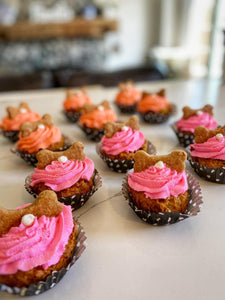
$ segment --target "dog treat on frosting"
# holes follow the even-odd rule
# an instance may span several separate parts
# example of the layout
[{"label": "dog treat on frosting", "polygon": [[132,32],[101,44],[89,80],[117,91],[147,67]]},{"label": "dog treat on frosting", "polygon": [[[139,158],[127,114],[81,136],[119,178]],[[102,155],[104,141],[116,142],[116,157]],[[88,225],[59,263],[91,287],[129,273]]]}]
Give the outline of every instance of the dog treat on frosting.
[{"label": "dog treat on frosting", "polygon": [[186,153],[185,152],[180,150],[176,150],[167,155],[150,155],[143,151],[137,151],[134,156],[135,163],[134,166],[134,172],[139,172],[143,171],[149,167],[154,166],[157,162],[161,161],[167,165],[171,170],[175,170],[178,172],[182,172],[185,168],[185,161],[187,157]]},{"label": "dog treat on frosting", "polygon": [[11,106],[7,107],[7,109],[8,115],[10,119],[14,119],[19,113],[24,112],[30,111],[30,109],[27,103],[26,102],[22,102],[18,107],[18,108],[13,107]]},{"label": "dog treat on frosting", "polygon": [[49,114],[45,114],[39,121],[34,122],[30,123],[31,122],[26,122],[22,124],[21,123],[20,129],[22,137],[24,137],[28,136],[31,132],[35,131],[38,127],[46,126],[49,127],[53,125],[53,123],[50,115]]},{"label": "dog treat on frosting", "polygon": [[211,129],[211,130],[201,126],[200,126],[196,128],[194,132],[195,138],[195,143],[203,143],[207,141],[210,138],[217,135],[218,134],[223,134],[221,135],[225,136],[225,126],[219,128],[213,129]]},{"label": "dog treat on frosting", "polygon": [[115,133],[122,130],[125,126],[128,127],[132,128],[134,130],[139,130],[140,126],[139,125],[139,121],[137,116],[134,115],[130,117],[130,118],[127,122],[123,123],[119,123],[111,122],[112,121],[107,122],[104,126],[105,131],[105,135],[107,138],[111,138]]},{"label": "dog treat on frosting", "polygon": [[193,109],[188,106],[185,106],[183,109],[183,119],[187,119],[191,117],[196,115],[201,112],[203,113],[204,112],[210,114],[212,117],[213,113],[213,107],[210,105],[208,104],[203,107],[204,108],[198,109]]},{"label": "dog treat on frosting", "polygon": [[63,206],[57,199],[57,195],[52,191],[44,191],[40,193],[40,194],[31,205],[27,206],[22,209],[14,210],[9,210],[2,207],[0,207],[0,236],[8,232],[10,228],[14,226],[18,226],[21,222],[22,217],[25,215],[31,214],[37,217],[38,218],[44,215],[48,217],[53,217],[58,216],[61,212],[63,208]]},{"label": "dog treat on frosting", "polygon": [[83,161],[85,158],[85,154],[83,153],[84,145],[80,142],[75,142],[70,148],[64,151],[52,152],[54,151],[46,150],[42,150],[37,153],[37,157],[36,155],[38,161],[37,166],[38,169],[44,169],[47,165],[51,164],[52,161],[61,160],[65,159],[66,162],[67,158],[69,160],[76,160]]},{"label": "dog treat on frosting", "polygon": [[143,98],[148,95],[154,95],[154,94],[159,96],[164,97],[166,96],[166,92],[165,89],[162,89],[160,90],[156,93],[143,92],[143,94],[142,98]]},{"label": "dog treat on frosting", "polygon": [[85,113],[83,114],[89,113],[97,109],[110,109],[110,105],[108,101],[106,100],[105,100],[100,103],[101,104],[96,105],[88,103],[83,104],[85,105],[81,108],[81,113]]}]

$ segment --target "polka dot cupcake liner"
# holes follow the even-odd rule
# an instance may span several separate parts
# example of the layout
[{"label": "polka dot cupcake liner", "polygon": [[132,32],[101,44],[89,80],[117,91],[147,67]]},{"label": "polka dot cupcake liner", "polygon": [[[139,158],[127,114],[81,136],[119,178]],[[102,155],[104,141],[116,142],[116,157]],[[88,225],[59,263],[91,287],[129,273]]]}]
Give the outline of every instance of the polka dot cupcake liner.
[{"label": "polka dot cupcake liner", "polygon": [[77,241],[73,254],[69,263],[66,268],[63,268],[59,271],[53,271],[52,274],[47,277],[45,281],[41,281],[37,284],[33,284],[27,287],[17,288],[19,287],[11,287],[4,284],[0,283],[0,291],[4,291],[13,294],[21,296],[29,296],[38,295],[48,290],[53,288],[64,276],[74,264],[82,254],[86,247],[86,238],[85,233],[80,223],[75,220],[78,227]]},{"label": "polka dot cupcake liner", "polygon": [[150,111],[146,113],[139,113],[144,121],[147,123],[154,124],[158,124],[163,123],[167,121],[171,115],[175,114],[176,110],[176,107],[173,103],[172,106],[171,110],[168,114],[156,113]]},{"label": "polka dot cupcake liner", "polygon": [[90,140],[97,142],[99,142],[103,136],[105,131],[104,129],[99,129],[101,130],[91,128],[84,126],[80,123],[78,123],[78,125],[86,135],[86,137]]},{"label": "polka dot cupcake liner", "polygon": [[14,142],[18,141],[19,137],[19,131],[6,131],[2,129],[1,132],[3,135],[5,137],[11,141],[11,142],[16,143]]},{"label": "polka dot cupcake liner", "polygon": [[[111,159],[105,156],[104,155],[101,149],[101,143],[98,143],[96,146],[96,151],[99,156],[103,159],[111,170],[120,173],[125,173],[131,169],[132,169],[134,164],[134,160],[130,160],[122,159],[124,160],[115,159]],[[154,145],[148,141],[147,146],[147,150],[146,152],[152,155],[155,155],[156,153],[156,149]]]},{"label": "polka dot cupcake liner", "polygon": [[131,114],[136,112],[137,110],[137,104],[130,105],[130,106],[118,104],[115,105],[119,108],[119,109],[121,113]]},{"label": "polka dot cupcake liner", "polygon": [[186,150],[188,156],[188,160],[191,166],[198,175],[204,179],[208,181],[217,183],[221,184],[225,184],[225,168],[211,168],[204,166],[193,160],[191,155],[190,152],[190,148],[189,146]]},{"label": "polka dot cupcake liner", "polygon": [[200,212],[200,208],[203,202],[201,192],[200,186],[198,182],[191,174],[186,171],[189,190],[189,194],[190,198],[188,206],[186,211],[184,214],[177,212],[170,212],[158,213],[147,211],[142,210],[138,208],[135,204],[129,191],[128,180],[129,172],[125,177],[123,181],[122,188],[122,193],[124,197],[128,202],[130,206],[134,211],[138,217],[147,223],[155,226],[173,224],[179,222],[192,216],[196,216]]},{"label": "polka dot cupcake liner", "polygon": [[[25,153],[21,151],[17,148],[17,144],[16,144],[11,148],[11,152],[22,158],[22,159],[30,165],[35,166],[35,168],[37,163],[36,152],[35,154]],[[72,144],[69,138],[65,136],[64,137],[64,146],[56,150],[58,151],[62,151],[66,150],[71,147]]]},{"label": "polka dot cupcake liner", "polygon": [[175,133],[179,141],[180,145],[186,148],[189,145],[194,143],[194,134],[187,134],[180,131],[178,129],[176,125],[176,123],[172,123],[174,124],[171,124],[171,127]]},{"label": "polka dot cupcake liner", "polygon": [[[92,195],[102,186],[102,182],[101,177],[97,170],[95,170],[94,175],[93,181],[93,185],[91,191],[85,194],[78,194],[71,196],[66,197],[62,197],[58,198],[58,200],[66,205],[71,205],[73,211],[78,209],[83,206]],[[25,188],[35,199],[38,195],[30,185],[31,181],[31,177],[30,175],[26,177],[25,182]]]},{"label": "polka dot cupcake liner", "polygon": [[68,120],[71,122],[76,123],[78,121],[81,114],[76,112],[70,111],[63,111],[63,112]]}]

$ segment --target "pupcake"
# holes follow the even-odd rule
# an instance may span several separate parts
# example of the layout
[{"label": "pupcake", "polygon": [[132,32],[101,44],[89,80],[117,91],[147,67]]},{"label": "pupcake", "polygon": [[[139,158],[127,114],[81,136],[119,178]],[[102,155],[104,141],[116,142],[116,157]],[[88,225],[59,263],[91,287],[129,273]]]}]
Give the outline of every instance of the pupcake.
[{"label": "pupcake", "polygon": [[132,81],[126,81],[128,82],[120,83],[119,86],[119,91],[116,96],[115,103],[118,107],[122,113],[132,113],[136,112],[137,104],[140,100],[142,96],[142,92],[135,88],[135,87]]},{"label": "pupcake", "polygon": [[151,154],[155,154],[156,151],[154,146],[149,142],[145,138],[143,133],[139,130],[140,128],[138,118],[137,116],[132,116],[129,121],[124,123],[108,122],[104,125],[105,134],[102,138],[100,143],[96,147],[97,152],[100,156],[107,164],[111,169],[117,172],[125,172],[128,170],[133,168],[134,162],[134,156],[137,150],[142,150],[148,152]]},{"label": "pupcake", "polygon": [[53,287],[64,275],[81,254],[85,247],[83,243],[85,236],[80,230],[79,225],[73,220],[71,207],[64,205],[57,201],[57,195],[52,191],[43,191],[33,204],[29,204],[14,210],[8,210],[0,207],[0,288],[9,292],[22,295],[33,295],[41,293]]},{"label": "pupcake", "polygon": [[84,105],[86,103],[91,103],[91,99],[88,96],[85,89],[83,88],[80,89],[75,91],[69,90],[67,90],[66,94],[66,98],[64,102],[63,101],[64,112],[69,121],[73,122],[77,122],[81,114],[81,109]]},{"label": "pupcake", "polygon": [[206,105],[202,108],[198,109],[192,109],[188,106],[183,107],[183,117],[178,121],[172,125],[172,127],[176,134],[178,138],[181,145],[185,147],[194,142],[194,130],[199,126],[203,126],[209,129],[213,129],[217,128],[218,125],[216,121],[214,120],[213,115],[213,108],[210,104]]},{"label": "pupcake", "polygon": [[167,121],[170,115],[173,113],[174,109],[174,105],[171,104],[168,100],[165,95],[165,89],[161,90],[155,94],[144,92],[142,96],[142,99],[138,102],[137,106],[137,110],[140,114],[145,122],[152,123],[161,123]]},{"label": "pupcake", "polygon": [[126,199],[128,199],[130,205],[138,215],[140,217],[147,222],[156,225],[169,224],[182,220],[191,215],[195,215],[199,210],[199,204],[201,203],[200,188],[196,180],[189,174],[185,172],[185,161],[187,156],[184,151],[174,151],[167,155],[159,155],[161,156],[150,155],[143,151],[137,151],[134,156],[135,163],[133,171],[128,173],[123,184],[123,193]]},{"label": "pupcake", "polygon": [[20,127],[19,139],[15,148],[14,146],[11,150],[26,161],[31,164],[36,165],[37,160],[36,157],[36,153],[42,149],[46,149],[54,151],[58,151],[66,149],[71,145],[67,139],[63,136],[58,128],[54,126],[50,114],[45,114],[40,120],[32,123],[28,122],[23,123]]},{"label": "pupcake", "polygon": [[104,125],[109,121],[117,121],[117,117],[115,113],[111,108],[108,101],[104,101],[98,105],[90,104],[85,104],[81,111],[83,113],[82,114],[79,119],[79,124],[80,128],[84,131],[88,139],[95,141],[99,141],[102,137],[104,134]]},{"label": "pupcake", "polygon": [[71,205],[73,209],[79,209],[101,185],[101,181],[100,176],[95,169],[94,162],[90,159],[86,157],[83,151],[84,147],[81,142],[75,142],[69,149],[59,152],[55,152],[47,150],[42,150],[37,153],[37,168],[35,168],[34,173],[26,178],[25,186],[28,191],[36,197],[39,194],[44,190],[53,190],[57,195],[59,201],[67,205]]},{"label": "pupcake", "polygon": [[30,109],[27,103],[23,102],[16,108],[11,106],[7,107],[7,116],[6,116],[2,119],[2,123],[0,124],[0,128],[2,128],[3,135],[9,139],[13,142],[16,142],[18,139],[20,125],[24,122],[34,122],[40,119],[41,117],[35,112]]},{"label": "pupcake", "polygon": [[194,133],[195,139],[194,137],[195,142],[190,147],[189,156],[188,158],[192,166],[197,173],[202,177],[212,182],[225,183],[225,126],[215,129],[211,130],[201,126],[195,129]]}]

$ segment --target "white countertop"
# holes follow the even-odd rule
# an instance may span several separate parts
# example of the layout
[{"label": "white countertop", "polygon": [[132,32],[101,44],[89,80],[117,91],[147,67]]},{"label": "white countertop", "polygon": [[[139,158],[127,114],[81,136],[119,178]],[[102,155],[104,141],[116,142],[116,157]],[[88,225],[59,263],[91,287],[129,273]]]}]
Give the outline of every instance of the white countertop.
[{"label": "white countertop", "polygon": [[[157,227],[146,224],[137,217],[120,193],[123,174],[112,172],[98,156],[95,151],[95,142],[88,141],[81,130],[75,125],[67,121],[61,111],[66,90],[59,90],[35,91],[0,94],[0,120],[5,114],[5,108],[9,105],[16,105],[22,101],[27,101],[32,109],[41,114],[48,113],[52,114],[55,124],[67,135],[75,141],[79,140],[84,143],[86,155],[94,160],[95,164],[103,179],[103,185],[88,201],[83,207],[75,212],[86,233],[87,239],[87,248],[76,263],[65,276],[53,289],[34,297],[41,300],[56,299],[98,300],[125,299],[133,300],[140,299],[164,300],[177,299],[188,300],[193,299],[202,300],[225,299],[225,186],[205,181],[197,176],[187,162],[187,168],[198,179],[201,186],[204,202],[200,214],[173,225]],[[159,88],[166,88],[168,99],[178,105],[178,114],[165,124],[157,125],[149,125],[141,122],[141,129],[145,135],[157,148],[159,154],[165,154],[177,148],[177,138],[168,124],[182,116],[181,108],[186,105],[198,108],[207,103],[215,104],[215,117],[220,125],[224,125],[225,105],[225,87],[221,88],[217,98],[217,82],[210,83],[198,81],[181,81],[179,82],[156,82],[137,84],[140,88],[151,91],[155,91]],[[33,168],[10,152],[11,143],[0,135],[0,205],[9,208],[14,208],[23,204],[33,201],[33,197],[25,191],[24,186],[25,177],[32,172]],[[105,99],[112,101],[117,89],[105,89],[98,87],[88,88],[88,93],[94,102],[98,103]],[[17,297],[0,291],[0,299],[11,299]],[[129,116],[119,115],[119,120],[127,120]]]}]

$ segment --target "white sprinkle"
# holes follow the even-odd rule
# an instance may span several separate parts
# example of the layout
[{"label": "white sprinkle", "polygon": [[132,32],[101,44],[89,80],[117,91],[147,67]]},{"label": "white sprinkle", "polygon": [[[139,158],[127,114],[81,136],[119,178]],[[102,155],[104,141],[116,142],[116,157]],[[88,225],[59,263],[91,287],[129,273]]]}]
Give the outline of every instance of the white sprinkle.
[{"label": "white sprinkle", "polygon": [[204,113],[201,111],[197,111],[197,115],[202,115]]},{"label": "white sprinkle", "polygon": [[217,135],[216,133],[216,138],[219,140],[223,138],[223,134],[219,133]]},{"label": "white sprinkle", "polygon": [[99,105],[98,108],[98,110],[103,111],[104,111],[104,107],[101,105]]},{"label": "white sprinkle", "polygon": [[69,159],[65,156],[60,156],[58,159],[58,161],[63,163],[67,161]]},{"label": "white sprinkle", "polygon": [[21,221],[25,226],[29,226],[33,224],[35,217],[33,214],[27,214],[23,216]]},{"label": "white sprinkle", "polygon": [[20,111],[22,113],[26,113],[27,111],[27,109],[25,108],[21,108]]},{"label": "white sprinkle", "polygon": [[164,163],[162,161],[158,161],[155,165],[155,167],[162,168],[164,167]]},{"label": "white sprinkle", "polygon": [[43,124],[39,124],[38,127],[40,129],[44,129],[45,127],[45,125]]},{"label": "white sprinkle", "polygon": [[129,127],[128,126],[124,126],[123,125],[122,130],[128,131],[129,129]]}]

